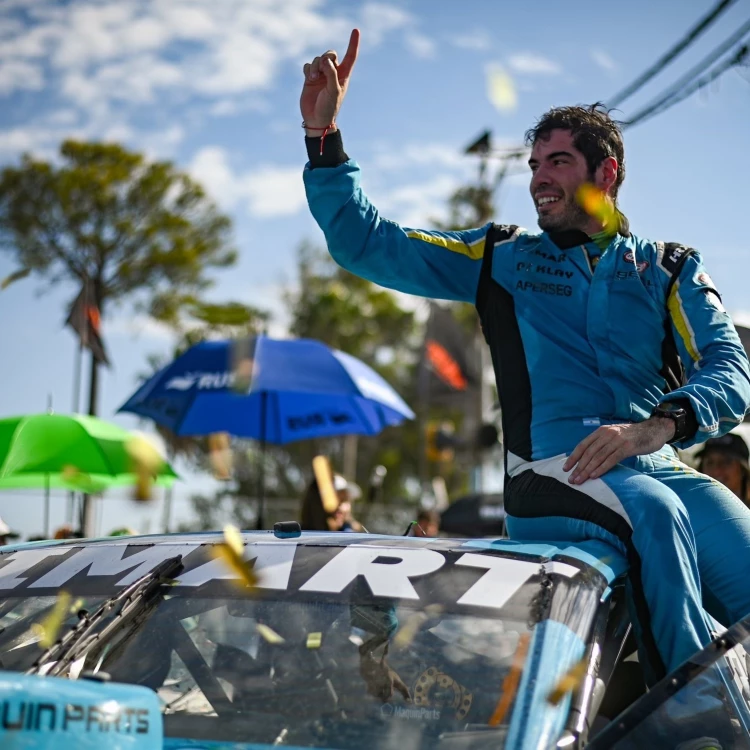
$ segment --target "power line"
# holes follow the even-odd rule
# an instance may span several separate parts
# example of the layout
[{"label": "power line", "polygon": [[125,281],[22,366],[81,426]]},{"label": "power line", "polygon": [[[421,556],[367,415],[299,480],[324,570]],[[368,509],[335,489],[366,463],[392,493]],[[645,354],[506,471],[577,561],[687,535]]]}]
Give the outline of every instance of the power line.
[{"label": "power line", "polygon": [[630,126],[654,116],[660,114],[688,97],[697,91],[714,81],[729,69],[742,64],[750,51],[747,44],[738,49],[736,54],[719,65],[706,75],[696,80],[683,90],[661,100],[647,109],[642,111],[632,120],[623,125]]},{"label": "power line", "polygon": [[718,16],[736,0],[721,0],[704,18],[670,49],[655,63],[631,83],[615,95],[608,104],[611,108],[617,106],[634,93],[655,76],[695,40],[704,31],[709,27]]},{"label": "power line", "polygon": [[[679,96],[683,88],[692,84],[694,80],[710,67],[734,45],[741,41],[744,36],[750,31],[750,20],[748,20],[736,31],[713,50],[696,65],[687,72],[654,100],[640,110],[627,121],[622,124],[631,126],[653,114],[674,97]],[[680,101],[686,97],[680,97]]]}]

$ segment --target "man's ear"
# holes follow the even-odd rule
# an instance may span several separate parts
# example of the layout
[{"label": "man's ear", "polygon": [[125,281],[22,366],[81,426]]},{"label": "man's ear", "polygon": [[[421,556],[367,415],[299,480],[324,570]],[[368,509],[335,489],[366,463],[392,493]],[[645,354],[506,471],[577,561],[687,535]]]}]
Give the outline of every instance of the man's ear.
[{"label": "man's ear", "polygon": [[597,168],[595,176],[596,181],[595,183],[605,194],[610,194],[611,190],[615,185],[617,180],[619,169],[618,160],[614,157],[605,157]]}]

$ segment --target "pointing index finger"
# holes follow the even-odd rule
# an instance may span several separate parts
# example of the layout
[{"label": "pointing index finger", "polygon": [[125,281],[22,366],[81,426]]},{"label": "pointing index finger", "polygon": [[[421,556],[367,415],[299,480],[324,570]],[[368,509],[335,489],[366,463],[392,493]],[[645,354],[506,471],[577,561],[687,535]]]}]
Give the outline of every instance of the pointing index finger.
[{"label": "pointing index finger", "polygon": [[360,30],[355,28],[351,33],[348,47],[344,57],[338,67],[339,79],[347,79],[353,68],[357,58],[360,38]]}]

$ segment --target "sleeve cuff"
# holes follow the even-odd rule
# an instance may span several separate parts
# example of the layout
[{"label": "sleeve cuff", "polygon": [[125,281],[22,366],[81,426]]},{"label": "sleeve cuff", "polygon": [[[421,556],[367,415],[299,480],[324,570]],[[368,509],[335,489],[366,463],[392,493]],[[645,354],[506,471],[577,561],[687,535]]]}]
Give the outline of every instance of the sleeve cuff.
[{"label": "sleeve cuff", "polygon": [[674,437],[671,443],[681,443],[687,441],[692,441],[697,433],[699,428],[699,424],[692,404],[690,398],[676,398],[669,401],[675,403],[682,407],[686,412],[686,421],[684,434]]},{"label": "sleeve cuff", "polygon": [[322,168],[330,168],[339,166],[350,159],[343,149],[343,144],[340,130],[336,130],[326,135],[323,141],[323,147],[321,155],[321,137],[305,137],[305,142],[309,160],[309,169]]}]

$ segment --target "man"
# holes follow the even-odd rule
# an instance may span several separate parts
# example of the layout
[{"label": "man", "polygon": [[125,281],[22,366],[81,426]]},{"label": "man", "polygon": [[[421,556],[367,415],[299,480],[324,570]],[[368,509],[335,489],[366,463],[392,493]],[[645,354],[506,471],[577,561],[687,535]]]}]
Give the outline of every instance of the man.
[{"label": "man", "polygon": [[[490,225],[466,231],[442,232],[408,229],[380,217],[360,187],[360,169],[345,153],[336,121],[357,55],[359,32],[354,29],[343,61],[331,50],[305,65],[301,106],[309,158],[304,177],[310,209],[325,234],[331,254],[343,267],[380,285],[413,294],[476,303],[491,352],[502,408],[507,474],[505,497],[508,531],[514,539],[570,540],[601,539],[620,549],[629,561],[634,622],[650,683],[711,642],[701,597],[719,621],[729,625],[750,612],[750,512],[733,494],[678,461],[674,447],[684,448],[724,433],[741,421],[750,401],[750,375],[746,355],[698,253],[684,247],[646,240],[631,234],[624,216],[616,210],[617,193],[624,177],[624,152],[619,128],[599,106],[551,109],[526,136],[531,149],[531,190],[542,234],[532,234],[518,227]],[[587,185],[603,196],[605,224],[580,208],[575,196]],[[676,358],[668,353],[678,353],[688,376],[684,386],[673,374]]]},{"label": "man", "polygon": [[750,504],[750,499],[748,495],[748,481],[750,477],[750,451],[743,437],[736,433],[729,433],[720,437],[710,439],[706,441],[702,449],[696,456],[699,461],[698,470],[726,486],[730,490],[746,505]]}]

